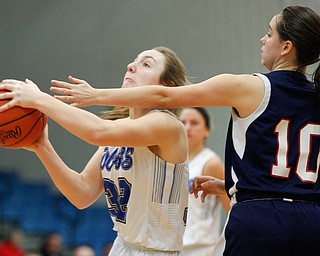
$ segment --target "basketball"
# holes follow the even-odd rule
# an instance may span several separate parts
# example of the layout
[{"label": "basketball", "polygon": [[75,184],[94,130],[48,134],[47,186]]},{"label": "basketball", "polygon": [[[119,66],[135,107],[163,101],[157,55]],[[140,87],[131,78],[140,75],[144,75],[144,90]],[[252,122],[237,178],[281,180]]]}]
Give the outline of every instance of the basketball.
[{"label": "basketball", "polygon": [[[41,112],[36,109],[19,107],[20,106],[15,106],[3,112],[0,112],[0,147],[15,149],[25,147],[30,145],[38,139],[46,125],[47,121],[47,117]],[[0,107],[9,101],[10,100],[0,100]]]}]

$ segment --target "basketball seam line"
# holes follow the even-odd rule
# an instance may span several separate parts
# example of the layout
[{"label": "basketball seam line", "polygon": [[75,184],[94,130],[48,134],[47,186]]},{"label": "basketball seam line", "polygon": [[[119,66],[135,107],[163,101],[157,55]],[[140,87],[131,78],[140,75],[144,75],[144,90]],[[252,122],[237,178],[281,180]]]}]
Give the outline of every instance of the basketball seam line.
[{"label": "basketball seam line", "polygon": [[39,110],[36,109],[32,111],[25,115],[10,121],[2,124],[0,126],[1,128],[3,126],[19,120],[28,116],[36,112],[37,111]]},{"label": "basketball seam line", "polygon": [[33,125],[26,135],[21,138],[20,140],[8,145],[7,144],[1,145],[8,148],[13,146],[19,143],[24,139],[31,133],[33,129],[38,123],[41,118],[42,118],[43,121],[42,126],[44,125],[44,114],[43,114],[37,118],[36,123],[35,121]]}]

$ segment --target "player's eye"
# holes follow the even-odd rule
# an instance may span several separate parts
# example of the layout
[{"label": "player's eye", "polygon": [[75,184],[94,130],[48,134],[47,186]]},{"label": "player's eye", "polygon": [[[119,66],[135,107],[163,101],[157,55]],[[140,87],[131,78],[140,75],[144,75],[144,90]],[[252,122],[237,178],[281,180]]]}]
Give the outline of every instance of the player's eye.
[{"label": "player's eye", "polygon": [[148,63],[144,62],[143,65],[144,67],[148,67],[149,69],[150,65]]}]

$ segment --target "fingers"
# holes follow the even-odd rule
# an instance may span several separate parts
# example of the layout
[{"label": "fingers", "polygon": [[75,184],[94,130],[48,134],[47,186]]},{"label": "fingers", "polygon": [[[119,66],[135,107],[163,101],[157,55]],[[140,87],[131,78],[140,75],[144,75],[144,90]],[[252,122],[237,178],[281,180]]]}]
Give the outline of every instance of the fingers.
[{"label": "fingers", "polygon": [[[194,193],[195,198],[198,198],[198,194],[199,190],[195,189],[192,191],[193,195]],[[189,192],[191,193],[191,191]]]},{"label": "fingers", "polygon": [[10,99],[12,98],[12,94],[11,91],[10,91],[3,89],[4,90],[0,89],[0,100]]},{"label": "fingers", "polygon": [[205,201],[205,199],[207,195],[207,193],[203,192],[201,195],[201,202],[204,203]]},{"label": "fingers", "polygon": [[55,98],[63,102],[72,102],[72,96],[68,96],[54,95],[54,99]]},{"label": "fingers", "polygon": [[51,84],[52,84],[59,87],[65,88],[69,88],[69,89],[71,88],[73,84],[79,84],[84,83],[87,81],[83,80],[70,76],[68,76],[68,80],[72,83],[71,84],[63,81],[53,80],[55,79],[51,80]]},{"label": "fingers", "polygon": [[68,102],[69,98],[68,96],[58,96],[56,95],[53,97],[63,102]]},{"label": "fingers", "polygon": [[28,79],[25,79],[25,83],[30,85],[34,85],[36,84],[32,81]]},{"label": "fingers", "polygon": [[17,85],[25,84],[26,83],[17,80],[11,79],[7,79],[3,80],[0,84],[0,90],[11,91],[12,91],[13,88]]},{"label": "fingers", "polygon": [[61,88],[70,89],[72,88],[72,84],[62,81],[55,80],[51,80],[51,84],[57,86]]},{"label": "fingers", "polygon": [[21,81],[13,79],[4,79],[4,81],[3,79],[1,83],[9,83],[14,84],[23,83]]},{"label": "fingers", "polygon": [[73,95],[73,90],[72,92],[71,88],[62,87],[64,88],[55,87],[50,87],[50,91],[58,94],[69,96]]},{"label": "fingers", "polygon": [[61,101],[66,103],[70,103],[71,106],[77,107],[81,107],[82,105],[76,102],[73,101],[75,101],[73,96],[68,96],[54,95],[53,97]]},{"label": "fingers", "polygon": [[[72,87],[73,85],[69,83],[61,81],[55,80],[51,80],[51,84],[59,87],[50,87],[50,91],[57,94],[61,94],[59,95],[54,95],[54,97],[64,102],[69,102],[69,96],[73,95]],[[61,96],[61,95],[65,95],[66,96]]]},{"label": "fingers", "polygon": [[[54,93],[61,94],[59,95],[55,95],[55,99],[56,98],[64,102],[72,102],[73,98],[74,97],[69,97],[75,94],[74,93],[73,88],[74,90],[74,84],[78,84],[86,82],[85,81],[69,76],[69,80],[71,83],[55,80],[51,80],[51,84],[58,87],[50,87],[50,91]],[[65,95],[66,96],[61,96],[61,95]]]},{"label": "fingers", "polygon": [[193,194],[194,194],[195,198],[198,198],[199,194],[199,190],[200,191],[202,190],[201,183],[199,183],[199,178],[198,180],[196,176],[195,178],[192,185],[190,189],[190,193]]},{"label": "fingers", "polygon": [[3,112],[15,106],[14,101],[15,100],[11,100],[5,104],[1,106],[0,107],[0,112]]},{"label": "fingers", "polygon": [[0,98],[1,100],[6,99],[11,99],[13,96],[13,90],[18,87],[16,85],[24,84],[26,83],[17,80],[9,79],[4,79],[0,84]]},{"label": "fingers", "polygon": [[78,84],[85,83],[85,81],[77,78],[73,77],[70,75],[68,78],[71,83]]}]

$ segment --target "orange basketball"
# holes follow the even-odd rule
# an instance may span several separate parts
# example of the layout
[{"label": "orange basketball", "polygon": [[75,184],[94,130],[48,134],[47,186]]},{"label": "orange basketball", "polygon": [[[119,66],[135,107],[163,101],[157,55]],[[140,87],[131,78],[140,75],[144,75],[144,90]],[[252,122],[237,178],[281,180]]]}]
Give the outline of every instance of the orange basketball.
[{"label": "orange basketball", "polygon": [[[38,139],[46,125],[47,121],[47,117],[41,112],[36,109],[19,107],[20,106],[15,106],[3,112],[0,112],[0,147],[10,148],[13,149],[20,148],[31,145],[33,143]],[[10,100],[0,100],[0,107],[9,101]]]}]

